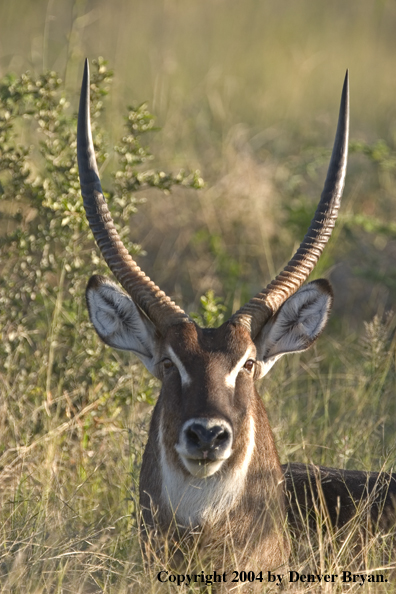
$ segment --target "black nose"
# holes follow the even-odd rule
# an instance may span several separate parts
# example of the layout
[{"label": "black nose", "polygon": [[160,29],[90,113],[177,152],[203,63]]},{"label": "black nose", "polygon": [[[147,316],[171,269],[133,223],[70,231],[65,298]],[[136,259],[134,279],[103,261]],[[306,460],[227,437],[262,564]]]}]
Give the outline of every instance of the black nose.
[{"label": "black nose", "polygon": [[225,427],[220,425],[216,425],[209,427],[205,423],[193,422],[185,431],[187,447],[202,451],[212,451],[218,449],[223,449],[227,447],[231,439],[230,431]]}]

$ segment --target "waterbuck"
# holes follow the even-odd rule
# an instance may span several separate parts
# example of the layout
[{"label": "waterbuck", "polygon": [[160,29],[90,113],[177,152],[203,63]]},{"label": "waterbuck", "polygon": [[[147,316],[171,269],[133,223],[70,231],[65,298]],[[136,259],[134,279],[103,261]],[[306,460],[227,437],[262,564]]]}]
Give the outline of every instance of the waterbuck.
[{"label": "waterbuck", "polygon": [[[329,168],[320,201],[310,226],[299,248],[282,272],[218,329],[201,328],[144,274],[125,248],[116,230],[103,195],[94,153],[89,114],[89,70],[86,61],[83,79],[78,120],[78,159],[81,187],[87,219],[104,259],[125,292],[112,281],[96,275],[89,280],[86,295],[91,320],[100,338],[112,347],[133,352],[153,375],[161,380],[162,388],[152,417],[140,475],[140,500],[142,515],[142,545],[148,560],[152,554],[177,566],[192,550],[219,572],[272,570],[288,560],[287,512],[313,501],[321,484],[334,524],[346,522],[353,513],[355,501],[375,489],[377,475],[295,465],[281,466],[264,406],[255,389],[255,380],[262,378],[282,355],[305,350],[311,346],[324,329],[332,304],[332,289],[326,279],[303,285],[316,264],[330,236],[337,217],[346,174],[349,114],[348,73],[344,82],[337,130]],[[378,496],[391,505],[388,491]]]}]

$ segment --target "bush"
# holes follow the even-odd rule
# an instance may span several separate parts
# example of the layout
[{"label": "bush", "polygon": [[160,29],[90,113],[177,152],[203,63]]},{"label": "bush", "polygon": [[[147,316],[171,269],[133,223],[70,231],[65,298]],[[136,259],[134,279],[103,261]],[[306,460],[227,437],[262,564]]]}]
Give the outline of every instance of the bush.
[{"label": "bush", "polygon": [[[117,406],[119,400],[130,396],[131,369],[125,370],[123,357],[105,348],[90,328],[83,296],[87,280],[94,271],[106,272],[105,265],[99,257],[86,221],[80,192],[76,158],[76,114],[72,112],[62,90],[62,81],[55,72],[48,72],[37,78],[27,73],[18,78],[8,76],[0,82],[0,208],[6,216],[0,246],[1,275],[0,286],[0,356],[4,368],[3,387],[14,401],[20,417],[31,411],[34,421],[18,439],[24,442],[45,425],[43,416],[66,412],[70,417],[89,403],[90,387],[100,384],[102,397],[113,393],[117,381],[117,391],[112,406]],[[125,134],[115,149],[118,159],[117,169],[112,173],[111,189],[106,195],[124,241],[132,254],[139,254],[139,246],[128,242],[129,228],[126,223],[134,213],[139,202],[138,194],[143,188],[151,187],[168,192],[175,184],[198,188],[202,183],[197,172],[189,174],[182,171],[175,175],[147,168],[152,155],[142,143],[143,136],[154,130],[154,118],[144,104],[128,108]],[[91,84],[91,114],[96,153],[99,167],[107,161],[110,152],[100,123],[112,75],[103,59],[95,61]],[[143,397],[149,397],[151,389],[146,384]]]}]

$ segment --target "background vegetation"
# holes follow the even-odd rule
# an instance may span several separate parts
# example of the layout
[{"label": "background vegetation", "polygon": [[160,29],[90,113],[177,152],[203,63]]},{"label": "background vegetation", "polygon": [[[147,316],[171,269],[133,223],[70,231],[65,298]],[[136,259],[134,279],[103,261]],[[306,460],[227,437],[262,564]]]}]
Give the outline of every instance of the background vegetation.
[{"label": "background vegetation", "polygon": [[[75,156],[75,121],[83,58],[105,56],[94,69],[94,113],[95,139],[103,180],[117,224],[145,270],[189,312],[198,312],[206,324],[215,324],[268,282],[288,258],[306,230],[320,194],[333,139],[344,72],[349,66],[351,77],[351,155],[342,210],[335,233],[314,276],[329,276],[335,291],[334,313],[328,328],[313,351],[281,361],[259,388],[267,405],[282,461],[297,460],[350,468],[391,470],[395,459],[395,325],[396,179],[396,78],[394,74],[396,6],[390,1],[312,3],[308,0],[199,0],[102,1],[20,0],[0,3],[0,292],[0,545],[0,592],[129,592],[156,591],[143,572],[136,536],[135,499],[142,448],[158,385],[135,360],[102,346],[89,323],[84,301],[84,286],[91,273],[104,270],[82,215]],[[314,567],[336,573],[353,563],[353,548],[321,542],[296,556],[295,567]],[[386,567],[389,577],[395,560],[387,540],[368,540],[364,547],[366,568]],[[393,592],[394,579],[384,588]]]}]

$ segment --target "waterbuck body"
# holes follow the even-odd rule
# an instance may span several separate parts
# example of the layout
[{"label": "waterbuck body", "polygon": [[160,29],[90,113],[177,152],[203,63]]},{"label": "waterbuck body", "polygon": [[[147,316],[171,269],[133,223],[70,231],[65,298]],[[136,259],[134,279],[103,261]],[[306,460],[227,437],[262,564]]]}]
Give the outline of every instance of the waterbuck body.
[{"label": "waterbuck body", "polygon": [[[303,285],[316,264],[335,224],[344,185],[347,159],[349,108],[347,75],[343,88],[337,133],[324,189],[312,222],[299,248],[283,271],[218,329],[200,328],[141,271],[120,240],[103,196],[96,164],[89,122],[89,76],[86,62],[81,95],[78,131],[78,158],[81,186],[87,218],[103,257],[125,291],[104,277],[93,276],[87,286],[87,301],[91,319],[100,337],[110,346],[135,353],[151,373],[161,380],[162,387],[152,418],[141,470],[140,489],[142,546],[147,560],[155,558],[179,567],[194,556],[219,572],[245,569],[254,571],[275,569],[287,561],[289,550],[287,512],[296,519],[303,506],[312,505],[322,489],[336,524],[348,521],[351,515],[351,504],[370,491],[365,473],[351,474],[301,465],[281,467],[272,433],[263,404],[255,389],[254,381],[265,375],[281,355],[309,348],[321,333],[326,323],[332,303],[331,287],[325,279]],[[377,494],[391,504],[390,494]],[[392,480],[387,493],[395,489]]]},{"label": "waterbuck body", "polygon": [[380,529],[386,531],[393,530],[395,526],[396,514],[396,473],[390,473],[338,469],[297,463],[282,464],[285,484],[288,516],[288,522],[297,534],[303,528],[310,527],[316,529],[317,516],[318,512],[322,514],[324,520],[334,529],[340,529],[353,523],[358,513],[360,520],[360,525],[364,526],[374,532]]}]

